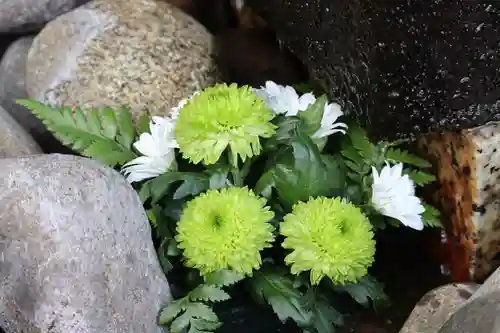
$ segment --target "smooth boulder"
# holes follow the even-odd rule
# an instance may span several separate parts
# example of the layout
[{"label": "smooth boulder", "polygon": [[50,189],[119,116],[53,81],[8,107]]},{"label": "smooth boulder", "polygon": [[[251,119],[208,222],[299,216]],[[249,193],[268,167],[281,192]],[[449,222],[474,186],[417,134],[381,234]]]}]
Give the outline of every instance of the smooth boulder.
[{"label": "smooth boulder", "polygon": [[171,300],[169,285],[160,267],[152,241],[150,226],[137,193],[119,173],[90,159],[67,155],[47,154],[18,158],[0,159],[0,186],[2,190],[0,197],[0,279],[2,283],[0,290],[0,324],[7,333],[30,332],[77,333],[127,333],[131,332],[150,333],[165,332],[157,323],[158,312]]},{"label": "smooth boulder", "polygon": [[35,39],[28,54],[26,84],[28,95],[36,100],[56,106],[79,106],[83,108],[126,105],[132,108],[135,120],[144,112],[159,115],[169,114],[171,108],[195,92],[219,81],[219,72],[214,56],[215,48],[213,35],[195,19],[167,3],[153,0],[94,0],[72,11],[60,16],[45,26]]}]

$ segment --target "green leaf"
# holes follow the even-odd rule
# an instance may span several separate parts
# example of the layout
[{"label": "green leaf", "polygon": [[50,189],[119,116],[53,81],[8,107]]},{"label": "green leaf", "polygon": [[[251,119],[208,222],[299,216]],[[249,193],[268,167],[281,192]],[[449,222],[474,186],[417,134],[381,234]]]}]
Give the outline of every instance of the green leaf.
[{"label": "green leaf", "polygon": [[430,227],[442,228],[443,226],[441,222],[440,215],[440,211],[434,207],[430,205],[426,204],[423,204],[423,205],[425,209],[424,213],[422,214],[422,218],[425,226]]},{"label": "green leaf", "polygon": [[138,156],[130,150],[130,144],[125,146],[122,139],[117,138],[118,130],[118,124],[113,109],[109,108],[102,109],[100,113],[94,109],[89,109],[85,115],[80,108],[72,108],[66,107],[56,108],[46,105],[34,100],[21,99],[16,101],[30,110],[37,118],[41,120],[48,130],[65,145],[85,156],[99,160],[111,166],[122,165]]},{"label": "green leaf", "polygon": [[388,298],[383,289],[384,289],[383,285],[379,283],[376,279],[368,275],[367,275],[360,279],[358,283],[348,284],[337,287],[337,290],[348,293],[357,303],[366,307],[369,307],[372,302],[376,308],[379,306],[384,305],[388,303]]},{"label": "green leaf", "polygon": [[343,315],[339,312],[331,305],[329,303],[325,296],[316,291],[315,292],[311,287],[306,294],[305,299],[306,304],[307,308],[311,311],[314,317],[312,321],[312,325],[317,333],[335,333],[335,326],[341,326],[344,324],[344,320]]},{"label": "green leaf", "polygon": [[207,275],[204,278],[206,284],[212,285],[220,287],[229,286],[233,285],[240,281],[244,279],[244,276],[229,270],[221,270],[214,272]]},{"label": "green leaf", "polygon": [[189,293],[189,298],[194,301],[215,302],[221,302],[230,299],[230,295],[223,290],[219,287],[212,285],[205,284],[201,284]]},{"label": "green leaf", "polygon": [[181,333],[188,328],[192,319],[192,314],[186,311],[182,315],[178,316],[175,320],[174,319],[170,325],[169,330],[172,333]]},{"label": "green leaf", "polygon": [[136,133],[135,132],[131,110],[132,109],[123,106],[117,111],[116,118],[117,116],[118,134],[117,141],[124,147],[131,148]]},{"label": "green leaf", "polygon": [[138,136],[139,136],[143,133],[149,133],[150,131],[150,127],[151,117],[148,113],[144,113],[139,116],[139,117],[136,124],[136,131]]},{"label": "green leaf", "polygon": [[388,148],[386,152],[386,158],[390,161],[394,163],[402,163],[410,165],[421,168],[426,168],[431,167],[431,164],[426,160],[401,149],[397,148]]},{"label": "green leaf", "polygon": [[322,95],[312,104],[304,111],[298,113],[298,117],[302,122],[300,127],[306,135],[312,136],[321,126],[321,123],[324,111],[325,104],[327,103],[327,95]]},{"label": "green leaf", "polygon": [[170,323],[183,311],[182,306],[182,302],[178,301],[172,301],[169,305],[162,309],[160,313],[159,320],[160,325],[167,325]]},{"label": "green leaf", "polygon": [[221,323],[219,322],[208,321],[203,319],[196,318],[191,320],[191,326],[189,331],[187,332],[189,333],[208,332],[212,332],[218,329],[221,325]]},{"label": "green leaf", "polygon": [[416,170],[405,170],[404,174],[408,174],[408,175],[413,181],[417,186],[424,186],[433,182],[437,179],[434,175],[422,171]]},{"label": "green leaf", "polygon": [[212,308],[205,304],[198,302],[194,302],[196,303],[190,303],[185,307],[186,313],[190,315],[190,317],[195,318],[203,319],[210,322],[218,322],[218,318],[216,314],[212,309]]},{"label": "green leaf", "polygon": [[363,158],[359,153],[357,149],[350,145],[345,145],[347,146],[342,148],[341,153],[345,158],[350,160],[351,162],[352,163],[358,166],[362,165],[364,162]]},{"label": "green leaf", "polygon": [[158,255],[158,259],[163,272],[167,273],[168,272],[174,267],[168,258],[168,246],[171,241],[167,238],[164,238],[161,242],[159,247],[157,251]]},{"label": "green leaf", "polygon": [[366,133],[359,125],[355,124],[351,124],[348,128],[347,134],[351,142],[351,144],[359,153],[364,159],[370,159],[374,153],[375,147],[370,141]]},{"label": "green leaf", "polygon": [[271,307],[278,317],[283,323],[288,319],[294,320],[299,326],[304,327],[309,326],[313,317],[311,312],[306,309],[305,304],[302,299],[302,294],[295,288],[293,279],[285,273],[277,270],[269,271],[264,270],[255,273],[250,280],[251,291],[254,297],[259,303],[267,302]]},{"label": "green leaf", "polygon": [[189,195],[196,195],[208,188],[208,178],[204,175],[199,173],[179,172],[171,171],[145,182],[140,190],[139,194],[143,201],[143,202],[150,198],[152,199],[152,204],[156,203],[165,196],[176,182],[183,182],[176,190],[173,197],[174,200],[181,199]]},{"label": "green leaf", "polygon": [[286,205],[291,206],[297,202],[306,200],[310,197],[325,196],[330,196],[343,188],[345,177],[340,171],[340,167],[334,159],[326,160],[317,147],[308,136],[300,134],[292,141],[292,153],[284,156],[272,169],[274,180],[276,190],[281,201]]},{"label": "green leaf", "polygon": [[228,166],[223,166],[225,167],[220,167],[216,169],[209,172],[209,188],[212,189],[218,189],[227,187],[231,185],[231,183],[228,178],[229,172],[230,171]]},{"label": "green leaf", "polygon": [[198,173],[184,173],[182,178],[183,182],[179,188],[175,191],[173,198],[175,200],[184,198],[188,196],[195,196],[205,190],[209,188],[209,179],[203,175]]},{"label": "green leaf", "polygon": [[275,185],[276,185],[273,172],[272,173],[272,170],[264,172],[257,182],[255,189],[254,189],[256,193],[268,199],[271,198],[272,194],[272,190]]}]

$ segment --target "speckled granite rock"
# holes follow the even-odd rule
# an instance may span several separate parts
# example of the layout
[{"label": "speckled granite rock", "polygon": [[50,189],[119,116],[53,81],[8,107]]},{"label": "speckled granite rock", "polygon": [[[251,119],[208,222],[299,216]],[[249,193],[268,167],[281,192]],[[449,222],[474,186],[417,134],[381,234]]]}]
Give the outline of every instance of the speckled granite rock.
[{"label": "speckled granite rock", "polygon": [[27,155],[40,154],[42,153],[41,149],[33,139],[1,105],[0,108],[0,158],[22,156]]},{"label": "speckled granite rock", "polygon": [[450,130],[479,126],[493,120],[500,120],[500,10],[500,2],[479,0],[457,1],[440,1],[334,0],[246,0],[276,30],[279,37],[309,68],[313,76],[321,82],[333,99],[339,98],[347,111],[365,125],[372,136],[378,138],[414,137],[419,134],[445,129]]},{"label": "speckled granite rock", "polygon": [[81,4],[87,1],[85,0],[0,0],[0,33],[11,32],[32,31],[37,29],[47,22]]},{"label": "speckled granite rock", "polygon": [[68,155],[46,154],[32,157],[5,159],[0,159],[0,187],[2,191],[0,198],[0,275],[2,283],[0,290],[0,324],[7,333],[32,332],[71,333],[102,333],[159,333],[165,331],[157,325],[158,311],[171,300],[169,286],[161,269],[152,243],[150,226],[137,193],[119,173],[92,160]]},{"label": "speckled granite rock", "polygon": [[198,90],[218,81],[218,71],[212,56],[214,49],[213,36],[197,21],[167,3],[150,0],[96,0],[57,18],[44,28],[32,44],[27,61],[27,89],[29,96],[42,102],[54,105],[77,105],[84,107],[127,104],[133,108],[135,116],[146,109],[155,114],[165,114],[182,99]]},{"label": "speckled granite rock", "polygon": [[435,192],[435,199],[443,213],[443,219],[448,231],[445,241],[449,267],[454,281],[467,281],[471,279],[483,279],[499,265],[498,256],[500,249],[500,123],[493,122],[468,130],[432,134],[421,138],[419,144],[421,153],[427,155],[434,165],[438,179],[438,187]]},{"label": "speckled granite rock", "polygon": [[452,315],[439,331],[439,333],[496,333],[500,332],[500,291],[496,291],[478,297],[469,302]]},{"label": "speckled granite rock", "polygon": [[480,286],[477,284],[470,283],[468,284],[450,284],[442,286],[430,291],[425,295],[421,299],[416,305],[414,309],[401,329],[399,333],[437,333],[442,326],[451,316],[458,309],[463,305]]}]

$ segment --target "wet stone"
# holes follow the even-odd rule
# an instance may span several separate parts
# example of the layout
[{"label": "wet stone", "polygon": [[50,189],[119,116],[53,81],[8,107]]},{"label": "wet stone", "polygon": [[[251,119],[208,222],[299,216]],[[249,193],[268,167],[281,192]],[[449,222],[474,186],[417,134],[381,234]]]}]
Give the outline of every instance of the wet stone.
[{"label": "wet stone", "polygon": [[377,138],[413,138],[418,134],[441,130],[451,130],[475,127],[492,120],[500,120],[500,2],[471,0],[454,2],[441,0],[427,1],[408,0],[395,2],[382,0],[294,0],[280,1],[249,0],[249,4],[260,13],[277,32],[279,37],[309,68],[313,75],[327,90],[331,98],[339,98],[351,114]]}]

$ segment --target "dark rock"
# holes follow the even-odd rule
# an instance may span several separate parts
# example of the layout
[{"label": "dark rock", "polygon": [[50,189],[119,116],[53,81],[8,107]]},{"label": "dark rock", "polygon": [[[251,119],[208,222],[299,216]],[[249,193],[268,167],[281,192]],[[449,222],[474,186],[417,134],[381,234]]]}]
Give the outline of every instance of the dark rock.
[{"label": "dark rock", "polygon": [[417,134],[440,130],[451,130],[474,127],[492,120],[500,120],[500,2],[471,0],[465,1],[434,0],[430,1],[408,0],[397,1],[375,0],[248,0],[248,4],[260,14],[276,31],[279,37],[309,68],[312,74],[327,90],[331,98],[339,98],[349,112],[377,138],[412,138]]}]

